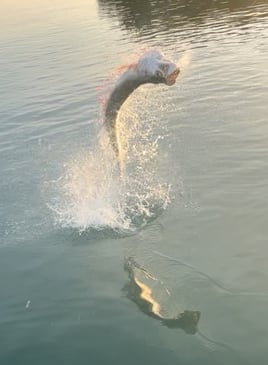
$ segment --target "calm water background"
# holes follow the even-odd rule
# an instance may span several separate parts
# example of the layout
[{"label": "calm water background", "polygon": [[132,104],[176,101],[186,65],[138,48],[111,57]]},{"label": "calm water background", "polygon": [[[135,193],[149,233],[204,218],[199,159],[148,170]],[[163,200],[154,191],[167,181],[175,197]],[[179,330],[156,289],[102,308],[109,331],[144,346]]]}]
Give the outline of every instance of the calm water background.
[{"label": "calm water background", "polygon": [[[0,365],[63,364],[266,364],[268,356],[267,344],[268,336],[268,251],[267,244],[268,190],[268,1],[185,1],[75,0],[37,1],[2,0],[0,6],[0,166],[1,170],[0,191]],[[105,91],[111,78],[111,71],[148,47],[157,48],[181,63],[182,72],[177,84],[172,88],[152,86],[143,87],[130,99],[125,111],[124,123],[136,122],[136,132],[146,136],[149,147],[156,137],[158,143],[149,163],[140,175],[135,174],[135,159],[129,165],[129,182],[134,174],[136,183],[132,187],[132,196],[144,197],[150,191],[155,203],[165,201],[164,208],[150,219],[144,218],[144,208],[134,202],[130,217],[112,208],[114,197],[109,196],[111,177],[103,176],[105,200],[96,186],[102,177],[93,180],[101,157],[96,151],[97,131],[101,121],[99,88]],[[163,282],[170,292],[161,304],[178,313],[186,309],[200,310],[199,333],[191,337],[181,330],[170,330],[145,315],[121,292],[128,278],[123,269],[124,257],[130,254]],[[159,181],[165,196],[157,195]],[[70,160],[76,175],[68,172]],[[122,202],[123,211],[130,204]],[[129,149],[130,160],[134,150]],[[136,179],[142,181],[140,189]],[[150,204],[146,208],[153,214]],[[89,154],[89,160],[82,159]]]}]

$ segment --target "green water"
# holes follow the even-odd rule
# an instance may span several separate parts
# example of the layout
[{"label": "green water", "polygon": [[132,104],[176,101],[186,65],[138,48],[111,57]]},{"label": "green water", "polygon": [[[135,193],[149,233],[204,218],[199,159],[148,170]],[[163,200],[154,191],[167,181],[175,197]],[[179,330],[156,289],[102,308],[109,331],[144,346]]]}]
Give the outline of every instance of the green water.
[{"label": "green water", "polygon": [[[267,358],[268,250],[267,246],[268,188],[268,5],[267,1],[185,1],[181,0],[161,1],[100,0],[12,1],[2,0],[0,6],[0,170],[0,365],[93,364],[180,364],[184,365],[245,364],[266,364]],[[147,48],[157,48],[181,65],[181,73],[175,86],[148,86],[140,87],[129,99],[120,116],[121,128],[125,128],[126,166],[125,186],[121,187],[110,168],[111,158],[101,147],[102,100],[112,87],[116,68],[125,63],[130,63]],[[132,257],[157,279],[158,301],[168,317],[187,310],[201,311],[197,334],[191,336],[182,329],[170,329],[145,314],[123,291],[129,279],[124,269],[124,257]]]}]

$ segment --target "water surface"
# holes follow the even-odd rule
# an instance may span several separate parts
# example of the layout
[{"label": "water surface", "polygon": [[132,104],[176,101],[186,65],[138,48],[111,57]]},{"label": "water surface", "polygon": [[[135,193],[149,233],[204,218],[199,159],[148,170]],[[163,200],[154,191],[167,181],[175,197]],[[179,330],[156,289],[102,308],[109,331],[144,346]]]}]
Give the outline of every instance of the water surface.
[{"label": "water surface", "polygon": [[[0,183],[0,293],[0,364],[146,364],[265,364],[267,357],[268,251],[267,247],[268,185],[267,103],[268,97],[268,1],[140,1],[114,0],[68,1],[4,1],[0,5],[1,30],[0,35],[0,167],[2,173]],[[147,48],[157,48],[181,65],[181,74],[176,85],[172,87],[147,85],[137,90],[124,106],[120,119],[121,131],[126,150],[126,184],[121,188],[111,171],[111,158],[98,144],[106,142],[98,136],[101,128],[103,100],[111,88],[119,66],[133,61]],[[181,329],[171,330],[143,313],[136,304],[128,299],[123,290],[128,280],[124,267],[124,257],[131,256],[158,280],[158,300],[169,317],[185,310],[201,311],[198,334],[190,335]]]}]

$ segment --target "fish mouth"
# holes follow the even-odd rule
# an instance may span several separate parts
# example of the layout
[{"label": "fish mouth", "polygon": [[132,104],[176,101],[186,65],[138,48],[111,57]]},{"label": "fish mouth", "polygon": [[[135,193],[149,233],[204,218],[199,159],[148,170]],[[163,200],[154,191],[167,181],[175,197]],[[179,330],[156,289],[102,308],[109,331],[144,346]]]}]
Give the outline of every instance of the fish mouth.
[{"label": "fish mouth", "polygon": [[169,86],[173,85],[174,84],[175,84],[177,78],[180,72],[180,69],[177,67],[173,72],[166,76],[165,81],[165,83]]}]

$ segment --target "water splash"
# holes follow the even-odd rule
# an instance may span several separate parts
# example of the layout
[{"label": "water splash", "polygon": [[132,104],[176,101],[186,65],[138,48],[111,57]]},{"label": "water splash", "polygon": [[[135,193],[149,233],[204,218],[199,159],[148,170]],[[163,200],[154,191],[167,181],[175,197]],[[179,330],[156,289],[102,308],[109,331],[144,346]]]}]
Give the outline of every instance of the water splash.
[{"label": "water splash", "polygon": [[[91,150],[83,151],[65,165],[64,173],[58,180],[51,183],[55,194],[49,207],[54,211],[57,223],[65,227],[75,227],[81,232],[91,228],[99,230],[105,228],[121,231],[132,231],[144,225],[159,215],[168,205],[172,198],[172,188],[170,183],[169,158],[167,151],[161,154],[161,145],[163,140],[168,133],[168,119],[166,115],[172,106],[168,97],[162,96],[168,91],[165,86],[146,85],[138,89],[123,105],[118,116],[117,125],[120,144],[120,164],[124,166],[123,174],[119,175],[118,164],[116,160],[104,127],[101,129],[97,143]],[[126,69],[121,67],[113,72],[112,77],[106,80],[103,87],[99,91],[104,95],[99,95],[101,112],[100,121],[102,121],[106,97],[112,86],[112,79],[115,84],[121,74]],[[186,52],[179,62],[180,67],[187,68],[190,61],[190,53]],[[138,55],[133,55],[129,60],[128,64],[135,64]]]},{"label": "water splash", "polygon": [[187,51],[183,53],[182,57],[180,58],[178,62],[178,66],[181,68],[182,72],[185,72],[189,67],[191,63],[192,56],[192,52],[191,50],[187,50]]},{"label": "water splash", "polygon": [[53,184],[56,191],[56,198],[50,206],[56,215],[56,220],[61,226],[77,228],[81,232],[90,227],[97,229],[104,227],[108,227],[122,230],[130,228],[129,220],[127,219],[120,203],[122,200],[121,196],[122,192],[117,188],[119,181],[114,173],[115,166],[112,160],[108,164],[108,159],[101,155],[99,151],[91,152],[87,151],[70,161],[65,167],[64,175]]},{"label": "water splash", "polygon": [[106,228],[121,232],[131,232],[144,225],[156,217],[167,207],[171,200],[171,187],[168,181],[168,176],[162,171],[165,164],[165,158],[159,156],[159,149],[161,142],[164,137],[166,125],[164,115],[167,110],[168,106],[165,102],[161,102],[161,94],[164,88],[145,86],[140,89],[125,103],[120,112],[118,125],[125,169],[122,177],[118,172],[118,165],[106,134],[105,128],[101,129],[96,146],[90,150],[83,151],[65,164],[62,176],[51,183],[53,194],[49,207],[53,210],[57,224],[64,227],[73,227],[82,232],[89,229],[101,230]]}]

